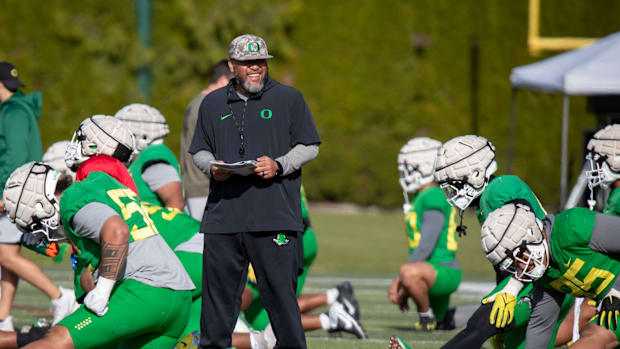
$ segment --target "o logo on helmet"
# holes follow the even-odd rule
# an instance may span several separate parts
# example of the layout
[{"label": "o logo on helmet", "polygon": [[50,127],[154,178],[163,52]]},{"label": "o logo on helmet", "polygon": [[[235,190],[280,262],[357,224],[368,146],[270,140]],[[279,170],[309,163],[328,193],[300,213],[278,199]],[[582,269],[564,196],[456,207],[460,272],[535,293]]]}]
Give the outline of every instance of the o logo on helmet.
[{"label": "o logo on helmet", "polygon": [[14,67],[12,70],[11,68],[10,74],[11,76],[16,77],[18,76],[18,72]]},{"label": "o logo on helmet", "polygon": [[248,43],[248,48],[249,52],[258,52],[260,48],[260,44],[257,42],[253,41],[253,42]]},{"label": "o logo on helmet", "polygon": [[262,109],[260,113],[261,118],[266,119],[270,119],[272,116],[272,111],[269,109]]}]

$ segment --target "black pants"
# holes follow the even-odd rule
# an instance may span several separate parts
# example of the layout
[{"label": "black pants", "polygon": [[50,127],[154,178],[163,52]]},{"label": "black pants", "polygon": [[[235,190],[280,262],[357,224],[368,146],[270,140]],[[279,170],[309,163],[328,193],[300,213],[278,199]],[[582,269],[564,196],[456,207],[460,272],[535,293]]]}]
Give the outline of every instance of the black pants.
[{"label": "black pants", "polygon": [[305,338],[296,294],[298,265],[303,262],[299,259],[298,241],[298,232],[283,232],[285,238],[278,239],[278,232],[262,232],[258,233],[205,234],[203,258],[203,287],[200,348],[227,348],[231,346],[231,337],[241,304],[241,296],[245,287],[249,262],[251,262],[256,276],[261,301],[265,307],[278,342],[275,348],[306,348]]}]

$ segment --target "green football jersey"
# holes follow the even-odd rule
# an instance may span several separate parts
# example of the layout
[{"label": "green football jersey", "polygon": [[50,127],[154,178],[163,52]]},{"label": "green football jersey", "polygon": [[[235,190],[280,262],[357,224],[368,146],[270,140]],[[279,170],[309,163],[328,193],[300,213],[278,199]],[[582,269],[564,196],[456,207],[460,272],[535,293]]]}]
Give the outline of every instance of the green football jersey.
[{"label": "green football jersey", "polygon": [[606,203],[603,213],[616,216],[620,216],[620,188],[615,188],[611,193]]},{"label": "green football jersey", "polygon": [[532,207],[536,217],[540,219],[546,215],[546,213],[540,202],[529,186],[518,177],[514,175],[504,175],[496,177],[490,181],[480,197],[479,203],[479,207],[476,213],[481,225],[486,219],[488,214],[501,207],[512,200],[522,199],[528,201]]},{"label": "green football jersey", "polygon": [[442,212],[445,218],[444,226],[433,252],[427,261],[441,263],[451,261],[455,259],[455,254],[458,247],[456,236],[456,210],[448,203],[442,190],[436,186],[431,186],[420,191],[412,200],[412,206],[409,211],[405,216],[406,229],[408,238],[409,255],[411,255],[420,242],[421,236],[422,218],[425,212],[429,210],[438,210]]},{"label": "green football jersey", "polygon": [[160,234],[170,248],[174,250],[179,245],[189,240],[197,233],[199,233],[200,221],[199,221],[175,208],[170,208],[158,206],[147,203],[142,203],[147,210],[151,218],[158,228]]},{"label": "green football jersey", "polygon": [[[92,172],[85,180],[77,182],[70,186],[63,194],[60,201],[60,210],[61,220],[69,239],[77,249],[78,260],[76,264],[74,286],[77,299],[85,293],[80,284],[80,275],[86,269],[92,274],[99,265],[101,257],[101,246],[95,241],[89,238],[83,237],[76,233],[72,227],[71,220],[78,211],[90,203],[101,203],[113,209],[125,222],[129,229],[130,258],[132,252],[148,246],[159,246],[158,237],[154,240],[148,239],[159,234],[158,225],[165,226],[169,223],[162,216],[150,215],[147,208],[138,200],[136,194],[110,176],[102,172]],[[164,263],[180,264],[170,249],[170,254],[161,255],[157,262],[153,265]],[[152,241],[156,245],[140,245],[132,250],[133,243],[147,240]],[[185,282],[189,279],[186,274],[179,276],[180,282]],[[141,260],[133,259],[131,264],[141,263]],[[139,254],[145,252],[140,250]],[[161,242],[166,245],[163,239]],[[175,279],[174,275],[171,279]]]},{"label": "green football jersey", "polygon": [[595,216],[599,213],[583,208],[577,207],[558,213],[555,217],[550,240],[551,253],[555,263],[551,264],[543,276],[536,283],[549,288],[578,297],[585,297],[599,301],[613,285],[616,277],[620,271],[620,262],[602,253],[593,250],[589,245],[595,222]]},{"label": "green football jersey", "polygon": [[181,177],[179,166],[175,156],[166,145],[162,144],[148,146],[142,150],[138,156],[129,167],[129,171],[137,187],[140,199],[140,201],[150,203],[159,206],[164,206],[164,202],[158,197],[156,193],[152,192],[142,176],[144,165],[153,162],[164,162],[174,167],[180,179]]}]

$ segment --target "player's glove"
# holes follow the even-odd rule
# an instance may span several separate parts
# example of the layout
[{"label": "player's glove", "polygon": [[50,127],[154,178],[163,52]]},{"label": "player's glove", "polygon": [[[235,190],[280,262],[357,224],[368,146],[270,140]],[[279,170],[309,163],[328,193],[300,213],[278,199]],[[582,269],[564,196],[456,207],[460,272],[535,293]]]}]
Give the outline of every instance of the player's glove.
[{"label": "player's glove", "polygon": [[620,314],[620,292],[612,288],[612,289],[600,302],[598,306],[597,312],[598,316],[598,323],[599,325],[611,330],[615,330],[618,328],[617,324],[618,320],[617,319]]},{"label": "player's glove", "polygon": [[493,306],[490,313],[489,322],[497,328],[503,328],[507,326],[512,322],[514,315],[514,310],[517,304],[516,298],[520,290],[523,286],[523,284],[517,280],[511,277],[510,279],[504,288],[498,292],[482,300],[483,305],[493,302]]},{"label": "player's glove", "polygon": [[88,309],[92,311],[99,316],[103,316],[107,312],[108,308],[108,302],[113,288],[115,284],[115,281],[100,276],[94,289],[88,292],[84,300],[84,304]]}]

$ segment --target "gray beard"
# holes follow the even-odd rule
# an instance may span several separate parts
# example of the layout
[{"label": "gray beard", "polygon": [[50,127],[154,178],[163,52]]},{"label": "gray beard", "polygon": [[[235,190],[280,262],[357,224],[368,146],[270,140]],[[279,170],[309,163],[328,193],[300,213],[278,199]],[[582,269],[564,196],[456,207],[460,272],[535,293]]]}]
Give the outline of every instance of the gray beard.
[{"label": "gray beard", "polygon": [[258,86],[249,84],[247,81],[240,81],[236,76],[237,83],[241,83],[240,84],[248,93],[253,94],[260,92],[263,89],[264,85],[264,79],[263,78]]},{"label": "gray beard", "polygon": [[259,92],[263,89],[266,78],[268,75],[268,71],[265,76],[257,86],[251,85],[245,80],[241,80],[238,75],[236,70],[234,67],[234,78],[236,83],[242,87],[250,94],[255,94]]}]

